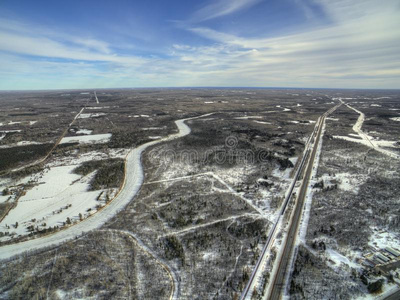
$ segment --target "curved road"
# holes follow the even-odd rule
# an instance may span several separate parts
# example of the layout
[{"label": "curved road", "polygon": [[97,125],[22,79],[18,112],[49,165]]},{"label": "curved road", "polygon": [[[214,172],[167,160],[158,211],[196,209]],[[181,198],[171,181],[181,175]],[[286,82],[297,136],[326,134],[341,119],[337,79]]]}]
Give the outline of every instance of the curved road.
[{"label": "curved road", "polygon": [[122,188],[115,198],[108,205],[88,218],[77,224],[62,230],[56,233],[27,241],[0,247],[0,260],[8,259],[21,254],[27,251],[35,251],[40,249],[57,245],[69,240],[73,239],[80,234],[94,230],[99,228],[123,209],[137,194],[142,186],[144,175],[141,160],[142,153],[149,147],[159,143],[169,141],[188,135],[192,131],[184,122],[188,120],[195,119],[211,115],[212,113],[201,115],[201,116],[174,121],[178,128],[179,132],[158,140],[149,142],[131,150],[127,156],[125,162],[125,168],[126,172]]}]

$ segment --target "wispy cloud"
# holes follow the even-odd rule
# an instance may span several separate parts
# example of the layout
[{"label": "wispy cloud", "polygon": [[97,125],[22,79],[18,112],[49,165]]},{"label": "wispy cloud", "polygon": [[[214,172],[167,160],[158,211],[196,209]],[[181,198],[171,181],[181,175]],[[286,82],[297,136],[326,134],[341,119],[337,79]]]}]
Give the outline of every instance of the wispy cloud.
[{"label": "wispy cloud", "polygon": [[202,48],[186,50],[185,61],[191,60],[198,64],[203,59],[206,65],[212,61],[219,65],[230,66],[219,71],[214,65],[214,78],[230,77],[241,81],[252,82],[256,85],[312,86],[359,87],[400,86],[400,22],[397,2],[388,0],[391,7],[377,8],[377,1],[352,1],[344,0],[332,3],[324,0],[316,0],[334,22],[322,28],[302,31],[289,35],[272,38],[249,38],[228,34],[204,27],[192,27],[187,29],[215,42],[214,51],[207,48]]},{"label": "wispy cloud", "polygon": [[69,34],[61,33],[56,33],[49,30],[44,30],[40,27],[36,27],[31,24],[26,24],[15,22],[8,22],[4,19],[0,19],[0,51],[17,54],[28,55],[47,58],[54,58],[70,60],[93,61],[99,61],[130,64],[140,64],[146,59],[135,56],[121,56],[111,50],[111,46],[107,42],[81,36],[73,36]]},{"label": "wispy cloud", "polygon": [[250,7],[262,1],[263,0],[214,0],[207,5],[201,8],[194,13],[191,19],[191,21],[195,22],[199,22],[213,19],[231,14]]}]

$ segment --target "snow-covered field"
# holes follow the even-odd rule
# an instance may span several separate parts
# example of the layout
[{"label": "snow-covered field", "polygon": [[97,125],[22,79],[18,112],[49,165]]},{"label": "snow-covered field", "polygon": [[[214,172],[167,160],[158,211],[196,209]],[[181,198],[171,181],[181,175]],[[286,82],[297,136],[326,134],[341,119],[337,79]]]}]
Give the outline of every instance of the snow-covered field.
[{"label": "snow-covered field", "polygon": [[[83,177],[79,175],[72,173],[72,170],[83,163],[88,161],[109,159],[110,158],[124,158],[130,150],[124,149],[111,149],[106,153],[98,151],[87,152],[76,157],[75,155],[67,156],[47,163],[43,172],[26,177],[18,181],[13,183],[5,181],[0,182],[0,191],[11,185],[16,186],[22,184],[34,183],[33,188],[27,190],[26,194],[19,199],[18,204],[3,221],[0,225],[0,231],[7,231],[11,234],[22,235],[29,233],[26,228],[32,225],[41,229],[57,226],[62,226],[67,218],[78,221],[80,212],[83,218],[96,211],[96,206],[105,204],[105,196],[107,191],[111,197],[115,194],[116,190],[112,189],[108,190],[88,191],[90,181],[94,174],[90,174]],[[10,196],[0,196],[0,203],[7,201]],[[12,225],[16,222],[20,223],[17,229]],[[97,202],[97,197],[103,192],[102,197]],[[6,228],[6,223],[11,229]],[[13,195],[11,202],[15,197]]]},{"label": "snow-covered field", "polygon": [[369,141],[361,138],[359,135],[349,134],[353,137],[343,136],[338,136],[334,135],[333,138],[346,140],[348,141],[357,143],[365,145],[372,148],[371,143],[375,146],[380,147],[392,147],[396,148],[397,147],[396,145],[397,141],[378,140],[371,137]]},{"label": "snow-covered field", "polygon": [[275,106],[278,108],[282,108],[284,112],[291,111],[291,109],[283,107],[280,105]]},{"label": "snow-covered field", "polygon": [[76,134],[80,134],[89,135],[93,132],[92,130],[84,129],[79,129],[77,132],[76,130]]},{"label": "snow-covered field", "polygon": [[243,119],[261,119],[264,117],[262,116],[243,116],[241,117],[237,117],[234,119],[240,119],[238,120]]},{"label": "snow-covered field", "polygon": [[[64,222],[69,218],[72,220],[79,220],[79,213],[83,216],[87,215],[88,211],[95,212],[96,206],[102,203],[96,200],[99,195],[102,191],[94,191],[88,192],[89,183],[94,174],[83,177],[71,172],[77,166],[62,166],[44,170],[43,177],[38,180],[33,188],[27,191],[25,195],[20,198],[17,205],[5,218],[0,225],[0,230],[11,232],[9,234],[24,235],[29,233],[27,227],[32,225],[41,229],[57,226],[62,227]],[[12,226],[18,222],[18,227]],[[5,228],[7,224],[11,229]]]},{"label": "snow-covered field", "polygon": [[38,122],[36,121],[23,121],[25,122],[17,121],[10,121],[7,123],[0,122],[0,126],[13,125],[19,124],[26,123],[30,125],[34,125],[34,124]]},{"label": "snow-covered field", "polygon": [[141,129],[145,131],[150,130],[162,130],[166,128],[165,126],[163,127],[151,127],[143,128]]},{"label": "snow-covered field", "polygon": [[107,114],[105,113],[81,113],[78,117],[78,119],[93,118],[97,117],[104,116]]},{"label": "snow-covered field", "polygon": [[15,121],[10,121],[10,123],[9,121],[7,125],[11,125],[20,124],[23,123],[18,121],[13,122]]},{"label": "snow-covered field", "polygon": [[82,144],[93,143],[107,143],[111,138],[112,134],[107,134],[87,135],[81,136],[65,137],[61,140],[60,144],[70,143],[77,142]]},{"label": "snow-covered field", "polygon": [[101,109],[107,109],[111,107],[109,106],[99,106],[95,107],[86,107],[86,109],[94,110]]}]

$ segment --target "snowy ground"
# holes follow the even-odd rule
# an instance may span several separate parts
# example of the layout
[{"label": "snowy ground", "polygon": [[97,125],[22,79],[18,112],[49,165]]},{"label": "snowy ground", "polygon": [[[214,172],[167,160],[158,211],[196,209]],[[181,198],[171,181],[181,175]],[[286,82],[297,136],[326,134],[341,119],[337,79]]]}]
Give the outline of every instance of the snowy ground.
[{"label": "snowy ground", "polygon": [[111,107],[109,106],[98,106],[94,107],[86,107],[86,109],[94,110],[101,109],[107,109]]},{"label": "snowy ground", "polygon": [[97,117],[104,116],[107,114],[105,113],[81,113],[78,117],[78,119],[94,118]]},{"label": "snowy ground", "polygon": [[[28,190],[25,195],[20,198],[16,207],[10,211],[10,212],[0,224],[0,231],[7,231],[12,235],[24,235],[29,233],[27,227],[32,225],[41,229],[57,226],[62,227],[68,218],[77,221],[79,220],[79,214],[86,216],[91,212],[96,212],[96,206],[104,203],[96,200],[100,193],[105,191],[94,191],[88,192],[89,183],[94,174],[84,177],[71,173],[75,166],[62,166],[60,167],[54,167],[49,170],[45,170],[43,176],[36,182],[34,187]],[[12,226],[18,222],[18,227]],[[5,228],[8,225],[10,229]]]},{"label": "snowy ground", "polygon": [[397,233],[392,232],[388,231],[379,230],[376,228],[371,228],[373,229],[373,233],[370,237],[369,245],[375,248],[377,247],[383,249],[381,248],[391,247],[395,249],[399,249],[400,247],[400,238]]},{"label": "snowy ground", "polygon": [[[12,144],[4,145],[0,146],[0,148],[9,148],[21,146],[34,145],[42,144],[37,142],[31,141],[22,141]],[[0,139],[1,141],[1,136]]]},{"label": "snowy ground", "polygon": [[81,136],[65,137],[61,140],[60,144],[70,143],[77,142],[82,144],[93,143],[107,143],[111,138],[112,134],[107,133],[107,134],[87,135]]},{"label": "snowy ground", "polygon": [[339,189],[349,192],[356,193],[358,192],[359,186],[366,182],[367,178],[368,179],[366,175],[360,174],[354,174],[348,173],[342,172],[344,173],[337,173],[332,175],[326,174],[324,174],[317,178],[316,181],[317,182],[322,179],[324,183],[324,187],[328,187],[332,186],[336,184]]},{"label": "snowy ground", "polygon": [[355,135],[351,134],[348,134],[354,137],[342,136],[333,136],[333,138],[346,140],[349,141],[365,145],[371,147],[371,141],[376,145],[379,147],[390,147],[397,148],[398,146],[396,145],[397,141],[378,140],[371,137],[370,136],[370,141],[366,141],[366,140],[360,138],[359,135],[357,138]]},{"label": "snowy ground", "polygon": [[79,129],[80,130],[76,131],[76,135],[77,134],[92,135],[90,134],[94,131],[91,130],[85,129]]},{"label": "snowy ground", "polygon": [[243,119],[261,119],[265,117],[261,116],[243,116],[241,117],[237,117],[234,119],[240,119],[238,120]]}]

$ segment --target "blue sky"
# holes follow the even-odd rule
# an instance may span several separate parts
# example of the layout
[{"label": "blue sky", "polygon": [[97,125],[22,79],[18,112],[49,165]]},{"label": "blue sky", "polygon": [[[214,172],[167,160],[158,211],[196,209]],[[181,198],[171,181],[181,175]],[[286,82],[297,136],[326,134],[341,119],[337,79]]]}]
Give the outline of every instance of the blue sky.
[{"label": "blue sky", "polygon": [[217,0],[205,1],[163,0],[141,1],[133,0],[27,1],[1,0],[0,5],[0,90],[25,89],[46,89],[140,87],[229,86],[270,87],[387,88],[400,88],[400,0],[374,0]]}]

